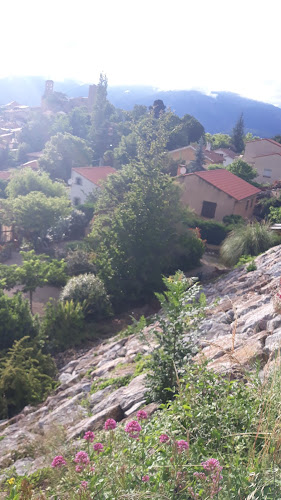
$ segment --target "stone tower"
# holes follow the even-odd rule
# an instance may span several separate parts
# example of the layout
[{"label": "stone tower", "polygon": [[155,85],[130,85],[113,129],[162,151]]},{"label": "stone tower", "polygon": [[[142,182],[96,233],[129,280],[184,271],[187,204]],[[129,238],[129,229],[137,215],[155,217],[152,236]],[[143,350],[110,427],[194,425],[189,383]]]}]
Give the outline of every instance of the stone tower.
[{"label": "stone tower", "polygon": [[53,93],[54,86],[54,82],[51,80],[46,80],[45,83],[45,91],[44,96],[47,96]]}]

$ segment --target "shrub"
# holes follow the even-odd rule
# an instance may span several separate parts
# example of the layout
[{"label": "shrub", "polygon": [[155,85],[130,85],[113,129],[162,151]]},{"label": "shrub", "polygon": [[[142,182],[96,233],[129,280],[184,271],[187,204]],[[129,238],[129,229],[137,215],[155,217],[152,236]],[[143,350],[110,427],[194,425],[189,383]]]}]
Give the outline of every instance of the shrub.
[{"label": "shrub", "polygon": [[55,225],[48,230],[47,237],[50,241],[54,242],[58,242],[69,239],[79,239],[85,235],[85,228],[88,222],[85,214],[79,210],[73,209],[70,215],[60,218]]},{"label": "shrub", "polygon": [[23,337],[28,336],[33,339],[38,332],[38,328],[36,320],[31,313],[28,300],[24,299],[21,293],[16,294],[10,298],[0,289],[0,351],[12,347],[15,340],[19,340]]},{"label": "shrub", "polygon": [[96,320],[99,320],[108,316],[111,314],[111,308],[110,301],[105,289],[103,282],[93,274],[84,274],[70,279],[62,292],[60,297],[62,301],[71,300],[75,303],[79,302],[84,304],[86,314]]},{"label": "shrub", "polygon": [[69,347],[79,344],[83,339],[85,335],[84,324],[84,315],[83,304],[77,303],[75,304],[71,299],[70,301],[60,302],[56,302],[52,301],[47,304],[45,308],[45,314],[40,326],[40,334],[43,338],[46,344],[46,348],[51,352],[63,350]]},{"label": "shrub", "polygon": [[66,265],[67,273],[71,276],[76,276],[81,274],[90,273],[94,273],[95,269],[94,264],[89,261],[89,254],[82,250],[77,249],[77,250],[69,252],[66,258]]},{"label": "shrub", "polygon": [[227,237],[228,231],[226,227],[222,223],[214,221],[196,220],[196,224],[200,231],[202,239],[207,241],[207,243],[216,245],[220,245],[222,241]]},{"label": "shrub", "polygon": [[223,223],[227,225],[240,224],[245,223],[245,221],[242,216],[233,214],[232,215],[224,216],[223,219]]},{"label": "shrub", "polygon": [[248,255],[255,256],[267,250],[271,247],[278,244],[281,239],[271,231],[268,224],[251,223],[250,224],[243,226],[238,225],[228,236],[221,246],[221,257],[226,264],[231,266],[237,263],[242,255]]},{"label": "shrub", "polygon": [[175,275],[168,278],[162,278],[167,289],[163,294],[155,293],[161,305],[161,314],[158,319],[158,325],[153,332],[159,344],[157,348],[152,352],[150,364],[151,373],[148,374],[147,379],[149,389],[149,398],[153,401],[167,402],[177,391],[177,378],[183,372],[184,368],[196,350],[192,332],[195,328],[196,321],[202,314],[202,307],[204,304],[205,297],[202,293],[198,301],[200,286],[191,279],[187,279],[180,270]]},{"label": "shrub", "polygon": [[44,355],[34,342],[30,342],[28,337],[24,337],[20,340],[15,342],[6,355],[4,359],[0,360],[0,418],[11,417],[20,411],[27,404],[33,404],[41,401],[55,385],[54,381],[52,378],[55,374],[55,365],[49,355]]},{"label": "shrub", "polygon": [[253,259],[247,267],[246,266],[246,271],[248,272],[252,272],[258,269],[257,268],[257,267],[254,260]]}]

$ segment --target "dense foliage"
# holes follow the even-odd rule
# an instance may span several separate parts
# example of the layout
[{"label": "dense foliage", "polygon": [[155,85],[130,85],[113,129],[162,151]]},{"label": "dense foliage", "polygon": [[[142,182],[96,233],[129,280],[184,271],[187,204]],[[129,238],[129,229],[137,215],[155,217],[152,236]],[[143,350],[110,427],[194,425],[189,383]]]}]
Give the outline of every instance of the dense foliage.
[{"label": "dense foliage", "polygon": [[82,274],[70,279],[62,291],[60,297],[62,301],[72,301],[76,304],[78,303],[83,304],[85,314],[96,320],[100,320],[111,315],[111,304],[104,285],[100,279],[93,274]]},{"label": "dense foliage", "polygon": [[111,176],[105,184],[102,194],[98,202],[90,239],[93,250],[96,256],[95,263],[99,277],[103,280],[107,289],[115,303],[120,303],[128,298],[132,301],[145,299],[155,291],[161,289],[162,279],[162,274],[167,274],[174,271],[178,268],[187,269],[197,264],[203,252],[203,244],[196,234],[181,225],[184,211],[180,203],[179,188],[167,175],[163,174],[157,165],[136,165],[124,168],[119,175]]},{"label": "dense foliage", "polygon": [[49,176],[46,172],[35,172],[30,168],[25,168],[25,169],[16,171],[10,180],[6,189],[9,198],[15,198],[19,196],[25,196],[32,192],[40,192],[49,197],[62,197],[67,196],[67,192],[65,187],[62,183],[56,182],[52,182]]}]

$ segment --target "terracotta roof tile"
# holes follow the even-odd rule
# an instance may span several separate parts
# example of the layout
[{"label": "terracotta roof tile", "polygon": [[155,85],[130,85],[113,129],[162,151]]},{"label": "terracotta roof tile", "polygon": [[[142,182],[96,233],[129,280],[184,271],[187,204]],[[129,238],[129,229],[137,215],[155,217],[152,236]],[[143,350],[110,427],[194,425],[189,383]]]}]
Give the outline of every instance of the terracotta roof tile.
[{"label": "terracotta roof tile", "polygon": [[111,174],[116,173],[115,169],[109,166],[102,166],[100,167],[85,167],[73,168],[72,170],[81,175],[93,183],[100,186],[100,182],[107,178],[108,175]]},{"label": "terracotta roof tile", "polygon": [[213,170],[196,172],[184,175],[196,175],[238,201],[250,197],[259,193],[261,190],[253,186],[247,182],[228,171],[224,169],[216,169],[218,170]]}]

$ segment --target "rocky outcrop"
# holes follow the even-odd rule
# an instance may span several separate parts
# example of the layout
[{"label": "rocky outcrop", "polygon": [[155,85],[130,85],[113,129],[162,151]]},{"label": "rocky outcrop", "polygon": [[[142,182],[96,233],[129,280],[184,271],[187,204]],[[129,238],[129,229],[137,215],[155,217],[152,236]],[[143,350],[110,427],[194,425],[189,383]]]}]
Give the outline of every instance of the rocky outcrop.
[{"label": "rocky outcrop", "polygon": [[[28,455],[36,442],[49,434],[57,426],[66,431],[67,439],[76,439],[86,430],[101,429],[106,418],[112,417],[117,421],[130,417],[145,404],[145,374],[135,375],[135,358],[149,354],[154,348],[150,332],[150,328],[146,328],[141,338],[134,335],[127,338],[116,338],[91,349],[62,368],[59,374],[60,385],[40,407],[27,407],[18,415],[8,421],[0,422],[0,467],[5,468],[14,463],[17,470],[34,470],[35,464],[44,464],[44,457],[36,457]],[[210,368],[221,374],[230,372],[232,376],[243,376],[244,372],[258,365],[262,375],[268,373],[274,365],[274,356],[279,350],[281,342],[281,315],[275,312],[272,299],[279,288],[279,281],[281,273],[281,246],[272,249],[255,259],[257,270],[249,273],[243,268],[236,269],[204,287],[208,305],[205,318],[197,328],[197,338],[200,351],[195,357],[195,361],[208,360]],[[126,384],[118,388],[114,383],[114,378],[127,376]],[[97,381],[106,382],[99,387]],[[91,389],[95,384],[95,390]]]}]

